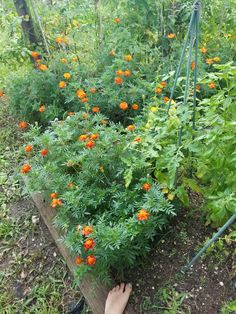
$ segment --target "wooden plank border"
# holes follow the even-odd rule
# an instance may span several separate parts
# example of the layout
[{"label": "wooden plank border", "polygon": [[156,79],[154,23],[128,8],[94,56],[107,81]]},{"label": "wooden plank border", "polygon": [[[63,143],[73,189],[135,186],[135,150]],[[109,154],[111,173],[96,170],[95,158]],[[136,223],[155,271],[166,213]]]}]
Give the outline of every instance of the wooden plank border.
[{"label": "wooden plank border", "polygon": [[[66,262],[68,267],[73,274],[76,266],[74,260],[71,256],[69,250],[65,246],[62,241],[59,241],[63,233],[53,225],[53,220],[56,214],[56,210],[48,205],[45,201],[42,194],[38,192],[39,193],[31,193],[31,196],[38,209],[40,214],[49,230],[61,254],[64,258]],[[79,285],[80,290],[85,298],[87,303],[94,314],[104,314],[105,304],[106,299],[110,288],[107,287],[101,284],[95,277],[88,273]],[[135,313],[131,306],[128,305],[125,312],[127,314],[135,314]]]}]

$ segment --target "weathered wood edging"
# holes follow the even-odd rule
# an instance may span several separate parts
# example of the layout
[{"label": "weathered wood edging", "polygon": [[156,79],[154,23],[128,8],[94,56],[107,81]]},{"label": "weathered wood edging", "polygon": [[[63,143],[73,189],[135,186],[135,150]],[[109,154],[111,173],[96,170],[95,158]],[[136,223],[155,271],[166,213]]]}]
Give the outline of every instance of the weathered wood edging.
[{"label": "weathered wood edging", "polygon": [[[53,220],[56,214],[56,210],[48,205],[44,200],[42,194],[38,192],[39,193],[31,193],[31,196],[38,209],[40,214],[49,230],[61,254],[64,258],[66,262],[68,267],[73,274],[76,266],[74,260],[71,256],[69,250],[65,246],[62,241],[59,240],[63,234],[53,224]],[[95,277],[88,273],[79,285],[79,289],[85,298],[87,303],[94,314],[104,314],[105,302],[110,288],[103,286]],[[136,314],[129,304],[125,312],[127,314]]]}]

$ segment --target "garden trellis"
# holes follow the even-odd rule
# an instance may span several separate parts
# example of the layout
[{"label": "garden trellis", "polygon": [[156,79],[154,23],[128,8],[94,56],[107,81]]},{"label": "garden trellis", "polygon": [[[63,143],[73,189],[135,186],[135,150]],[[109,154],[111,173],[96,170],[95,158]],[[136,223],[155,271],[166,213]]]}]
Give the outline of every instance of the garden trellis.
[{"label": "garden trellis", "polygon": [[[186,82],[183,101],[182,106],[186,106],[188,101],[189,94],[191,59],[193,52],[194,47],[195,49],[194,73],[193,90],[193,103],[192,126],[194,132],[196,129],[196,117],[197,95],[196,93],[197,89],[198,59],[199,41],[199,25],[200,17],[201,1],[195,0],[193,7],[193,11],[191,16],[189,25],[184,45],[181,54],[179,62],[177,69],[175,73],[175,77],[168,105],[167,112],[167,116],[169,116],[169,112],[176,88],[178,79],[180,74],[181,66],[183,64],[184,58],[188,43],[189,41],[189,48],[187,60]],[[218,231],[204,246],[193,258],[181,271],[186,272],[204,253],[209,248],[212,243],[216,242],[224,231],[231,225],[235,222],[236,218],[236,213],[230,217],[230,218]],[[183,127],[181,122],[179,130],[178,137],[177,146],[180,147],[182,138]],[[175,184],[177,187],[178,170],[177,168],[175,180]]]}]

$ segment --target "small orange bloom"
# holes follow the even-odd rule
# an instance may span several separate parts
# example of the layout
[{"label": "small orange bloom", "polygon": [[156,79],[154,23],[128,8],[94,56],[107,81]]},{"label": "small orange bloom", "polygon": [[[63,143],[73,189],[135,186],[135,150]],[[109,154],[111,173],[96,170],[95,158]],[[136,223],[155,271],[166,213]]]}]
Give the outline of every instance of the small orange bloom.
[{"label": "small orange bloom", "polygon": [[31,166],[28,164],[24,164],[21,168],[21,173],[26,174],[31,170]]},{"label": "small orange bloom", "polygon": [[165,96],[164,98],[164,102],[167,103],[168,103],[170,99],[168,98],[170,97]]},{"label": "small orange bloom", "polygon": [[93,107],[92,110],[92,112],[96,113],[100,112],[100,108],[98,107]]},{"label": "small orange bloom", "polygon": [[69,73],[64,73],[63,75],[65,79],[70,79],[71,78],[71,74]]},{"label": "small orange bloom", "polygon": [[94,88],[90,88],[90,93],[94,93],[98,90],[97,89],[93,87]]},{"label": "small orange bloom", "polygon": [[212,65],[213,63],[213,59],[212,58],[208,58],[205,60],[208,65]]},{"label": "small orange bloom", "polygon": [[77,256],[75,260],[75,264],[77,265],[81,265],[83,263],[83,259],[79,256]]},{"label": "small orange bloom", "polygon": [[138,110],[139,108],[138,104],[133,104],[132,107],[133,110]]},{"label": "small orange bloom", "polygon": [[26,153],[30,152],[31,150],[32,152],[32,145],[27,145],[24,150],[25,150]]},{"label": "small orange bloom", "polygon": [[205,54],[207,51],[208,50],[204,47],[203,46],[200,50],[201,53]]},{"label": "small orange bloom", "polygon": [[123,74],[125,73],[121,70],[117,70],[116,73],[116,75],[121,76],[125,75]]},{"label": "small orange bloom", "polygon": [[176,34],[172,33],[170,33],[166,36],[170,39],[172,39],[176,38]]},{"label": "small orange bloom", "polygon": [[128,108],[128,104],[125,102],[121,102],[119,105],[120,109],[125,110],[129,109]]},{"label": "small orange bloom", "polygon": [[191,64],[191,69],[194,70],[195,68],[195,62],[193,60]]},{"label": "small orange bloom", "polygon": [[221,60],[221,58],[219,57],[214,57],[213,60],[215,62],[220,62]]},{"label": "small orange bloom", "polygon": [[64,37],[56,37],[55,40],[56,43],[61,44],[66,44],[68,42],[66,37],[62,38]]},{"label": "small orange bloom", "polygon": [[46,149],[42,149],[41,152],[41,156],[43,156],[43,157],[47,155],[48,154],[48,150]]},{"label": "small orange bloom", "polygon": [[126,70],[125,69],[124,74],[126,77],[130,77],[132,74],[130,70]]},{"label": "small orange bloom", "polygon": [[94,247],[96,243],[95,242],[93,238],[91,238],[87,239],[84,243],[84,245],[83,245],[85,250],[89,250],[88,249],[92,250]]},{"label": "small orange bloom", "polygon": [[32,51],[31,54],[32,58],[37,59],[38,58],[40,54],[38,52]]},{"label": "small orange bloom", "polygon": [[146,183],[143,184],[142,189],[142,190],[147,191],[149,191],[151,188],[151,184],[146,182]]},{"label": "small orange bloom", "polygon": [[85,141],[88,137],[88,135],[84,134],[83,134],[78,138],[82,141]]},{"label": "small orange bloom", "polygon": [[83,103],[84,103],[88,102],[88,98],[84,97],[86,98],[82,98],[81,101]]},{"label": "small orange bloom", "polygon": [[86,98],[86,92],[85,94],[84,90],[78,90],[77,89],[76,94],[80,99]]},{"label": "small orange bloom", "polygon": [[62,200],[60,199],[55,199],[57,198],[53,199],[52,199],[51,203],[51,207],[56,208],[58,206],[62,206]]},{"label": "small orange bloom", "polygon": [[163,81],[159,83],[161,84],[160,85],[164,88],[167,86],[167,82]]},{"label": "small orange bloom", "polygon": [[95,142],[91,140],[89,141],[85,144],[86,149],[87,148],[90,149],[94,148],[95,144]]},{"label": "small orange bloom", "polygon": [[130,55],[125,55],[124,57],[125,61],[129,61],[128,62],[132,60],[132,58],[133,60],[132,55],[128,54]]},{"label": "small orange bloom", "polygon": [[86,259],[86,263],[87,265],[94,266],[95,262],[96,264],[96,259],[94,255],[89,255]]},{"label": "small orange bloom", "polygon": [[0,90],[0,96],[1,98],[4,94],[4,91],[2,90]]},{"label": "small orange bloom", "polygon": [[196,91],[200,91],[201,88],[200,85],[196,85]]},{"label": "small orange bloom", "polygon": [[155,89],[155,93],[160,94],[162,93],[162,88],[158,87],[156,88]]},{"label": "small orange bloom", "polygon": [[119,24],[121,21],[121,19],[119,18],[115,18],[114,21],[115,23]]},{"label": "small orange bloom", "polygon": [[99,138],[99,134],[97,133],[93,133],[95,134],[91,134],[90,138],[91,140],[95,140]]},{"label": "small orange bloom", "polygon": [[61,88],[62,89],[66,87],[66,82],[64,81],[60,81],[58,85],[60,89]]},{"label": "small orange bloom", "polygon": [[116,54],[114,50],[111,50],[109,53],[110,56],[115,56]]},{"label": "small orange bloom", "polygon": [[141,142],[142,141],[141,137],[136,137],[134,140],[134,142]]},{"label": "small orange bloom", "polygon": [[120,85],[123,83],[123,79],[119,77],[115,77],[114,82],[115,80],[115,84]]},{"label": "small orange bloom", "polygon": [[135,129],[135,125],[128,125],[126,129],[129,131],[133,131]]},{"label": "small orange bloom", "polygon": [[67,114],[68,116],[72,116],[75,115],[75,112],[68,112]]},{"label": "small orange bloom", "polygon": [[57,198],[58,194],[57,192],[53,192],[50,194],[50,198],[53,199]]},{"label": "small orange bloom", "polygon": [[60,61],[62,63],[67,63],[67,59],[65,58],[61,58]]},{"label": "small orange bloom", "polygon": [[67,187],[71,189],[72,188],[74,187],[74,183],[73,182],[69,182],[67,185]]},{"label": "small orange bloom", "polygon": [[45,113],[45,106],[43,105],[42,104],[39,108],[39,112],[43,113],[44,111]]},{"label": "small orange bloom", "polygon": [[27,122],[23,121],[22,120],[19,124],[19,128],[22,129],[23,129],[27,128],[28,124]]},{"label": "small orange bloom", "polygon": [[41,61],[41,59],[36,59],[34,60],[36,63],[40,63]]},{"label": "small orange bloom", "polygon": [[93,228],[92,226],[85,226],[84,228],[83,226],[82,234],[86,236],[87,236],[92,233],[94,229]]},{"label": "small orange bloom", "polygon": [[72,60],[73,62],[77,62],[78,61],[78,57],[73,57]]},{"label": "small orange bloom", "polygon": [[150,214],[149,212],[144,209],[142,209],[138,212],[137,217],[139,221],[147,220],[149,218]]},{"label": "small orange bloom", "polygon": [[39,64],[37,67],[39,70],[44,71],[48,70],[48,67],[47,66],[43,64]]},{"label": "small orange bloom", "polygon": [[208,86],[210,89],[214,89],[216,86],[217,85],[213,82],[212,82],[208,84]]}]

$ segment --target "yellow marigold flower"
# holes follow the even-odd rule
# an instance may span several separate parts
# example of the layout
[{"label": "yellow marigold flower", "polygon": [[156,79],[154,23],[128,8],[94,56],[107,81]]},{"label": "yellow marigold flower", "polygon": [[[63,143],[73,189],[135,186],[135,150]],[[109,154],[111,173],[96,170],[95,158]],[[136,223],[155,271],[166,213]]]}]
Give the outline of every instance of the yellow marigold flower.
[{"label": "yellow marigold flower", "polygon": [[166,36],[170,39],[172,39],[176,38],[176,34],[172,33],[170,33]]},{"label": "yellow marigold flower", "polygon": [[219,57],[214,57],[213,60],[215,62],[220,62],[221,60],[221,58]]},{"label": "yellow marigold flower", "polygon": [[73,62],[77,62],[78,61],[78,57],[73,57],[72,60]]},{"label": "yellow marigold flower", "polygon": [[203,46],[200,50],[201,53],[205,54],[207,51],[208,50],[204,47]]},{"label": "yellow marigold flower", "polygon": [[156,88],[155,89],[155,93],[160,94],[162,93],[162,88],[158,87]]},{"label": "yellow marigold flower", "polygon": [[208,84],[208,86],[210,89],[214,89],[216,86],[217,85],[213,82],[212,82]]},{"label": "yellow marigold flower", "polygon": [[60,59],[61,63],[67,63],[67,59],[66,58],[62,58]]},{"label": "yellow marigold flower", "polygon": [[109,53],[110,56],[115,56],[116,54],[114,50],[111,50]]},{"label": "yellow marigold flower", "polygon": [[60,81],[58,85],[60,89],[61,88],[62,89],[66,87],[66,82],[64,81]]},{"label": "yellow marigold flower", "polygon": [[125,55],[124,57],[125,61],[129,61],[128,62],[132,60],[132,58],[133,60],[132,55],[128,54],[130,55]]},{"label": "yellow marigold flower", "polygon": [[63,75],[65,79],[70,79],[71,78],[71,74],[69,73],[64,73]]},{"label": "yellow marigold flower", "polygon": [[212,58],[208,58],[205,60],[208,65],[212,65],[213,63],[213,59]]}]

